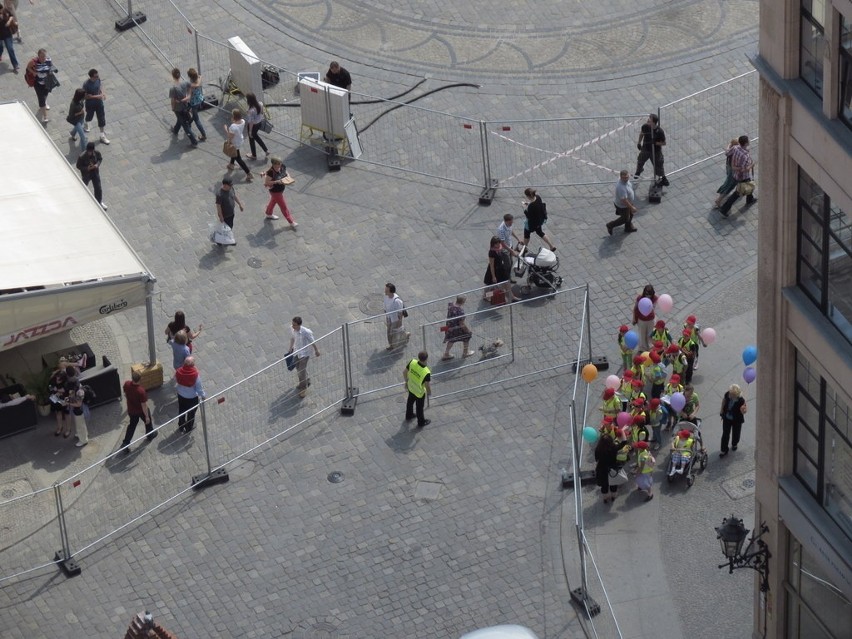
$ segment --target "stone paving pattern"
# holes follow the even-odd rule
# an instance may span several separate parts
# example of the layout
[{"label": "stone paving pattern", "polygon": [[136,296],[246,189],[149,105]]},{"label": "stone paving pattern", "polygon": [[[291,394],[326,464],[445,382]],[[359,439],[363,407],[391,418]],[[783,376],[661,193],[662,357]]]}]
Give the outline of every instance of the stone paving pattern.
[{"label": "stone paving pattern", "polygon": [[[492,623],[523,622],[544,637],[576,637],[583,633],[569,600],[563,561],[577,542],[561,511],[571,512],[571,494],[558,492],[557,473],[567,456],[565,411],[574,377],[562,375],[437,402],[428,410],[434,424],[418,434],[401,423],[403,395],[388,394],[362,401],[353,419],[331,415],[231,468],[231,483],[190,494],[81,557],[84,574],[69,581],[51,569],[0,587],[0,635],[12,637],[116,636],[134,613],[147,607],[177,636],[277,636],[450,637]],[[16,48],[21,61],[45,45],[62,73],[48,129],[61,151],[74,160],[63,117],[71,89],[94,65],[105,79],[109,138],[102,175],[110,216],[158,278],[157,331],[178,307],[206,328],[197,343],[199,364],[210,395],[278,359],[287,349],[290,317],[299,313],[318,336],[363,316],[364,299],[378,301],[385,280],[394,280],[409,304],[479,286],[488,239],[505,211],[519,212],[520,190],[501,191],[491,208],[477,206],[474,188],[357,164],[328,174],[323,156],[272,136],[297,182],[286,194],[300,229],[263,221],[264,189],[234,177],[247,211],[236,216],[237,247],[224,250],[209,246],[205,235],[213,214],[213,189],[224,173],[221,113],[204,113],[210,141],[196,149],[169,134],[168,64],[137,31],[114,32],[115,4],[83,0],[73,6],[22,5],[25,44]],[[535,3],[540,29],[517,30],[533,11],[508,2],[484,12],[440,2],[359,6],[366,14],[354,29],[350,3],[326,3],[330,20],[318,23],[316,5],[189,0],[180,6],[200,31],[220,40],[239,33],[265,60],[290,59],[289,69],[324,69],[332,56],[351,69],[358,89],[377,96],[398,93],[429,73],[443,80],[482,81],[482,88],[435,93],[428,107],[481,118],[560,117],[569,114],[639,113],[748,70],[746,54],[754,48],[756,3],[695,2],[666,5],[623,3],[626,20],[636,25],[629,41],[606,40],[612,17],[566,3]],[[641,204],[636,235],[607,237],[602,224],[612,216],[610,187],[542,189],[567,284],[590,284],[594,351],[617,362],[613,329],[628,318],[633,297],[647,280],[676,297],[676,320],[698,307],[716,325],[747,311],[754,292],[746,284],[755,263],[756,210],[721,219],[708,206],[725,173],[721,161],[678,176],[661,205]],[[125,495],[153,502],[188,486],[188,472],[168,477],[160,468],[176,463],[169,449],[182,443],[166,434],[119,464],[107,463],[92,483],[90,517],[120,518]],[[706,535],[707,522],[688,518],[666,528],[684,504],[661,494],[650,509],[626,509],[615,521],[586,519],[599,532],[644,528],[654,545],[650,516],[669,534]],[[678,610],[658,602],[666,625],[654,630],[658,637],[715,636],[712,623],[693,624],[690,587],[707,576],[685,576],[667,569]],[[94,461],[114,448],[125,427],[97,414],[93,443],[81,451],[55,450],[51,473]],[[135,308],[108,323],[127,354],[121,365],[146,358],[144,311]],[[695,484],[689,501],[706,500],[708,522],[730,513],[720,485],[750,470],[745,462]],[[747,589],[724,580],[729,623],[751,623]],[[34,103],[34,93],[4,65],[0,69],[4,97]],[[152,393],[158,424],[175,414],[172,385]],[[26,466],[3,453],[3,482],[27,478]],[[678,11],[701,29],[651,28]],[[334,379],[334,359],[313,361],[319,379]],[[732,375],[725,366],[726,381],[700,389],[711,406]],[[174,44],[182,69],[195,63],[184,41]],[[618,567],[610,567],[612,590],[630,589]],[[174,21],[152,30],[175,40],[181,24]],[[668,569],[669,537],[663,535],[657,555]],[[164,3],[142,3],[133,7],[157,15]],[[620,163],[631,170],[636,147],[629,146]],[[169,372],[170,355],[158,335],[159,353]],[[570,28],[570,47],[550,44]],[[377,23],[382,26],[381,41],[364,37]],[[346,475],[339,485],[325,479],[334,469]],[[33,459],[47,456],[31,438]],[[530,311],[531,326],[550,317]],[[594,58],[580,36],[597,42]],[[695,570],[716,572],[713,558]],[[35,432],[53,442],[45,423]],[[100,415],[119,415],[117,403]],[[437,499],[418,498],[437,489]]]}]

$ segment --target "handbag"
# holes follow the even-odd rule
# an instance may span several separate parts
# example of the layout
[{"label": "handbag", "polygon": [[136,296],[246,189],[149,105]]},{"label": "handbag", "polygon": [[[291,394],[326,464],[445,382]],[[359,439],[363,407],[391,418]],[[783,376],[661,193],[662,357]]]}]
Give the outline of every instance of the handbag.
[{"label": "handbag", "polygon": [[628,482],[628,477],[625,470],[622,468],[611,468],[609,471],[609,485],[615,487],[620,486]]},{"label": "handbag", "polygon": [[223,221],[215,225],[211,237],[212,242],[219,245],[235,245],[236,243],[232,229],[226,224]]},{"label": "handbag", "polygon": [[258,126],[261,131],[265,133],[271,133],[274,127],[271,121],[266,116]]},{"label": "handbag", "polygon": [[755,184],[753,180],[746,182],[739,182],[737,185],[737,191],[738,195],[743,196],[751,196],[755,188]]},{"label": "handbag", "polygon": [[285,355],[285,363],[289,372],[296,368],[297,363],[296,360],[296,355],[292,352]]},{"label": "handbag", "polygon": [[226,140],[223,144],[223,152],[227,157],[232,158],[236,158],[237,154],[238,154],[238,150],[235,145],[231,142]]}]

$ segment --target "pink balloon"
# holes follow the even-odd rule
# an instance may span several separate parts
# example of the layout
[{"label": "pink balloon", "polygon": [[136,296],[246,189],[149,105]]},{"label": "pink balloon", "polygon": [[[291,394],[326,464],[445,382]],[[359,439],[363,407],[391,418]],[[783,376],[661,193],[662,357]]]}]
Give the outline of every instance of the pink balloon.
[{"label": "pink balloon", "polygon": [[643,297],[637,302],[638,309],[642,315],[648,315],[652,312],[653,308],[653,301],[649,298]]},{"label": "pink balloon", "polygon": [[755,367],[749,366],[744,369],[743,374],[743,379],[749,384],[755,381],[756,377],[756,372]]},{"label": "pink balloon", "polygon": [[616,389],[620,386],[621,382],[619,377],[615,375],[609,375],[605,381],[605,387],[609,389]]},{"label": "pink balloon", "polygon": [[675,392],[670,399],[670,404],[673,409],[678,413],[682,411],[686,403],[685,396],[680,392]]},{"label": "pink balloon", "polygon": [[620,412],[617,416],[616,421],[619,426],[623,427],[631,423],[632,423],[632,418],[630,414],[626,412]]},{"label": "pink balloon", "polygon": [[658,298],[657,303],[658,309],[664,313],[668,313],[672,310],[673,306],[673,301],[671,296],[667,294],[661,294]]},{"label": "pink balloon", "polygon": [[715,342],[716,338],[716,332],[713,328],[704,328],[701,332],[701,337],[705,344],[709,346]]}]

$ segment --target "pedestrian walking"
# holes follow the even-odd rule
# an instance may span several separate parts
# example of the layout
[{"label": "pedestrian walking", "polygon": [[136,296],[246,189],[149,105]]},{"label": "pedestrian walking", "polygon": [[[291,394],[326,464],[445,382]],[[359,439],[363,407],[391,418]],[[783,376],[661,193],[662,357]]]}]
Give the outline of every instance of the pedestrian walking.
[{"label": "pedestrian walking", "polygon": [[191,350],[188,345],[188,336],[185,329],[177,332],[174,336],[170,343],[173,353],[173,366],[176,371],[183,365],[185,361],[191,354]]},{"label": "pedestrian walking", "polygon": [[257,159],[256,146],[260,146],[263,150],[267,158],[270,156],[266,145],[259,135],[261,129],[261,125],[265,118],[263,103],[259,102],[254,93],[247,93],[245,97],[248,105],[248,109],[245,120],[248,128],[250,149],[251,153],[247,158],[253,160]]},{"label": "pedestrian walking", "polygon": [[50,410],[55,416],[57,426],[53,436],[58,436],[62,434],[64,438],[69,437],[71,433],[70,429],[71,425],[68,408],[65,402],[65,384],[67,380],[66,371],[66,367],[60,359],[59,367],[52,373],[48,383]]},{"label": "pedestrian walking", "polygon": [[181,367],[176,370],[175,377],[178,400],[179,420],[178,430],[187,434],[194,429],[194,418],[200,400],[206,399],[200,375],[195,365],[194,356],[188,356]]},{"label": "pedestrian walking", "polygon": [[95,198],[103,209],[107,211],[108,207],[103,200],[103,195],[100,174],[100,169],[103,159],[101,153],[95,149],[95,144],[89,141],[86,146],[86,151],[79,156],[76,162],[76,166],[81,173],[82,180],[87,187],[90,181],[93,185]]},{"label": "pedestrian walking", "polygon": [[88,430],[83,408],[83,404],[85,396],[85,392],[80,383],[76,367],[72,366],[68,366],[65,370],[66,377],[65,386],[65,402],[68,409],[70,421],[74,426],[77,440],[75,446],[79,448],[83,447],[88,444]]},{"label": "pedestrian walking", "polygon": [[219,221],[226,224],[233,230],[235,210],[235,205],[239,206],[240,211],[243,212],[244,208],[243,204],[237,195],[232,183],[232,178],[227,176],[222,179],[222,184],[216,195],[215,201],[217,213]]},{"label": "pedestrian walking", "polygon": [[403,375],[403,380],[406,386],[407,393],[406,412],[405,417],[406,421],[417,418],[417,428],[421,429],[430,424],[431,420],[425,419],[425,399],[427,395],[431,395],[431,371],[427,366],[428,352],[420,351],[417,357],[410,360],[406,366]]},{"label": "pedestrian walking", "polygon": [[199,324],[198,329],[194,332],[188,325],[185,318],[185,313],[181,310],[175,311],[174,319],[167,326],[165,332],[167,338],[167,342],[171,342],[179,332],[184,332],[187,337],[187,345],[192,352],[192,342],[199,336],[203,329],[203,324]]},{"label": "pedestrian walking", "polygon": [[629,174],[627,170],[621,170],[619,179],[615,186],[614,193],[614,204],[617,217],[606,224],[608,234],[612,235],[614,228],[621,226],[625,227],[624,233],[632,233],[638,230],[633,223],[633,218],[637,210],[634,203],[635,199],[635,195],[632,184],[629,178]]},{"label": "pedestrian walking", "polygon": [[106,138],[105,130],[106,120],[104,103],[106,95],[102,88],[102,83],[97,69],[89,69],[88,78],[84,83],[82,88],[85,90],[85,98],[86,116],[85,131],[89,132],[90,129],[89,124],[97,115],[97,124],[100,131],[100,142],[109,146],[110,140]]},{"label": "pedestrian walking", "polygon": [[[640,295],[636,297],[633,310],[633,319],[632,323],[639,337],[638,350],[642,352],[649,350],[649,342],[650,336],[655,324],[655,313],[654,308],[656,305],[658,297],[655,292],[654,288],[651,284],[647,284]],[[647,314],[642,312],[639,301],[646,297],[651,300],[652,305],[650,310]]]},{"label": "pedestrian walking", "polygon": [[46,113],[51,109],[47,102],[47,97],[54,85],[55,79],[54,75],[55,71],[52,60],[47,54],[46,49],[38,49],[37,56],[28,62],[25,75],[28,85],[34,88],[37,98],[39,108],[37,112],[37,116],[43,124],[47,124],[49,120]]},{"label": "pedestrian walking", "polygon": [[190,68],[187,73],[190,83],[190,97],[189,101],[190,113],[192,120],[195,124],[200,134],[199,141],[203,142],[207,140],[206,132],[200,119],[199,114],[203,106],[204,99],[203,90],[203,79],[196,69]]},{"label": "pedestrian walking", "polygon": [[[501,239],[496,236],[492,236],[489,247],[488,256],[488,265],[483,281],[485,285],[500,289],[504,292],[507,301],[512,302],[520,301],[520,298],[514,296],[510,282],[511,260],[508,255],[503,252]],[[486,289],[483,293],[483,300],[487,299],[487,291],[491,289]]]},{"label": "pedestrian walking", "polygon": [[736,187],[736,181],[733,176],[732,157],[734,149],[739,143],[737,137],[730,140],[728,147],[725,149],[726,163],[726,178],[722,185],[717,190],[717,196],[714,202],[714,208],[719,209],[723,198],[731,193]]},{"label": "pedestrian walking", "polygon": [[81,153],[85,153],[88,141],[83,125],[85,114],[85,90],[78,88],[75,92],[70,104],[68,115],[65,120],[72,126],[69,136],[70,141],[75,142],[79,135],[79,147]]},{"label": "pedestrian walking", "polygon": [[514,250],[512,240],[515,239],[515,246],[522,243],[520,239],[513,229],[513,224],[514,216],[510,213],[505,213],[501,224],[497,227],[496,236],[500,238],[503,250],[513,256],[517,256],[518,252]]},{"label": "pedestrian walking", "polygon": [[403,322],[404,318],[407,314],[403,301],[396,292],[396,288],[393,283],[389,282],[385,284],[383,303],[387,333],[388,346],[386,350],[391,351],[405,344],[410,336],[410,333],[405,332]]},{"label": "pedestrian walking", "polygon": [[245,162],[240,155],[240,149],[244,139],[244,134],[246,123],[242,116],[241,109],[234,109],[232,112],[232,119],[230,124],[224,126],[225,133],[228,141],[233,145],[236,150],[236,155],[231,160],[227,166],[230,171],[235,168],[234,162],[238,163],[246,175],[246,182],[252,182],[253,176]]},{"label": "pedestrian walking", "polygon": [[120,447],[120,453],[123,457],[129,453],[129,445],[133,440],[133,436],[139,421],[142,420],[147,434],[147,441],[153,441],[159,434],[154,430],[150,413],[147,403],[148,399],[146,390],[140,383],[142,377],[140,371],[132,370],[131,379],[124,382],[123,391],[126,398],[129,423]]},{"label": "pedestrian walking", "polygon": [[610,503],[614,501],[619,487],[610,482],[610,477],[611,471],[618,471],[621,467],[617,460],[618,447],[612,437],[606,434],[600,436],[594,451],[594,457],[596,462],[595,471],[596,485],[600,487],[604,504]]},{"label": "pedestrian walking", "polygon": [[720,416],[722,420],[722,432],[719,458],[723,458],[729,453],[729,437],[730,439],[730,450],[736,451],[739,443],[744,416],[747,411],[747,405],[745,400],[742,396],[741,389],[738,384],[732,384],[723,397],[720,412]]},{"label": "pedestrian walking", "polygon": [[181,77],[181,71],[177,68],[173,68],[171,73],[173,80],[173,85],[169,91],[169,95],[172,111],[174,112],[176,120],[172,128],[172,132],[173,136],[177,136],[180,129],[183,129],[192,146],[197,146],[197,140],[191,129],[192,119],[189,103],[191,95],[191,87],[189,82]]},{"label": "pedestrian walking", "polygon": [[738,144],[732,151],[731,160],[733,176],[737,184],[736,189],[720,207],[720,213],[727,218],[734,203],[743,195],[746,195],[746,206],[750,206],[758,200],[753,194],[753,173],[754,163],[750,154],[750,142],[747,135],[743,135],[738,138]]},{"label": "pedestrian walking", "polygon": [[635,482],[638,490],[646,493],[645,502],[650,501],[653,497],[653,472],[655,468],[656,461],[649,449],[649,445],[647,441],[637,441],[633,445],[637,452],[637,465],[635,473]]},{"label": "pedestrian walking", "polygon": [[291,228],[295,230],[298,226],[291,214],[284,196],[284,192],[287,184],[292,183],[292,179],[289,175],[281,159],[273,156],[271,159],[271,166],[264,174],[264,185],[267,189],[270,197],[265,210],[265,220],[275,220],[280,219],[274,213],[275,206],[278,205],[285,218],[290,224]]},{"label": "pedestrian walking", "polygon": [[[23,42],[20,31],[20,22],[18,14],[19,0],[3,0],[3,8],[15,18],[16,22],[16,27],[15,34],[17,43],[21,44]],[[30,5],[34,5],[34,0],[29,0]]]},{"label": "pedestrian walking", "polygon": [[14,74],[19,74],[19,62],[16,55],[13,43],[13,36],[18,29],[17,22],[13,14],[4,7],[0,11],[0,61],[2,58],[4,47],[8,51]]},{"label": "pedestrian walking", "polygon": [[552,243],[542,227],[548,219],[546,205],[538,194],[535,189],[527,188],[524,192],[524,212],[526,219],[524,230],[524,239],[523,244],[528,245],[532,233],[536,233],[546,244],[551,251],[556,251],[556,247]]},{"label": "pedestrian walking", "polygon": [[325,82],[332,85],[349,91],[351,88],[352,81],[350,73],[336,61],[332,61],[326,74],[324,77]]},{"label": "pedestrian walking", "polygon": [[456,297],[455,302],[448,303],[447,318],[446,324],[444,328],[445,332],[444,342],[446,345],[442,360],[450,360],[454,358],[450,352],[453,344],[460,342],[463,344],[463,352],[462,356],[466,358],[474,355],[474,351],[469,350],[469,343],[472,337],[472,333],[465,321],[465,313],[463,307],[466,300],[466,296],[460,295]]},{"label": "pedestrian walking", "polygon": [[642,125],[637,145],[639,151],[636,169],[633,179],[639,180],[647,161],[653,157],[655,178],[663,186],[669,186],[669,182],[665,176],[664,165],[664,156],[662,147],[666,145],[666,138],[664,130],[659,125],[658,115],[651,113],[646,123]]},{"label": "pedestrian walking", "polygon": [[296,316],[292,318],[291,329],[291,336],[288,354],[294,353],[297,359],[298,387],[300,398],[304,398],[310,385],[310,380],[307,374],[307,370],[310,354],[310,347],[312,347],[315,355],[319,357],[320,353],[314,341],[314,336],[312,331],[303,325],[302,317]]}]

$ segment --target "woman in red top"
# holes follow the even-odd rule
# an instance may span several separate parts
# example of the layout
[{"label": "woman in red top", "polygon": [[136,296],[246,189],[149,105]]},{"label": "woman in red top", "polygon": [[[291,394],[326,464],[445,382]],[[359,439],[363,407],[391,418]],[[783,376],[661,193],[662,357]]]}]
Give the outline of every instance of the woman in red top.
[{"label": "woman in red top", "polygon": [[[654,327],[655,316],[654,309],[658,298],[652,285],[648,284],[644,288],[642,292],[636,299],[634,304],[632,324],[637,327],[636,331],[639,337],[638,350],[643,351],[649,350],[649,337]],[[652,302],[652,307],[650,313],[646,315],[641,313],[639,306],[639,301],[645,297],[649,298]]]}]

